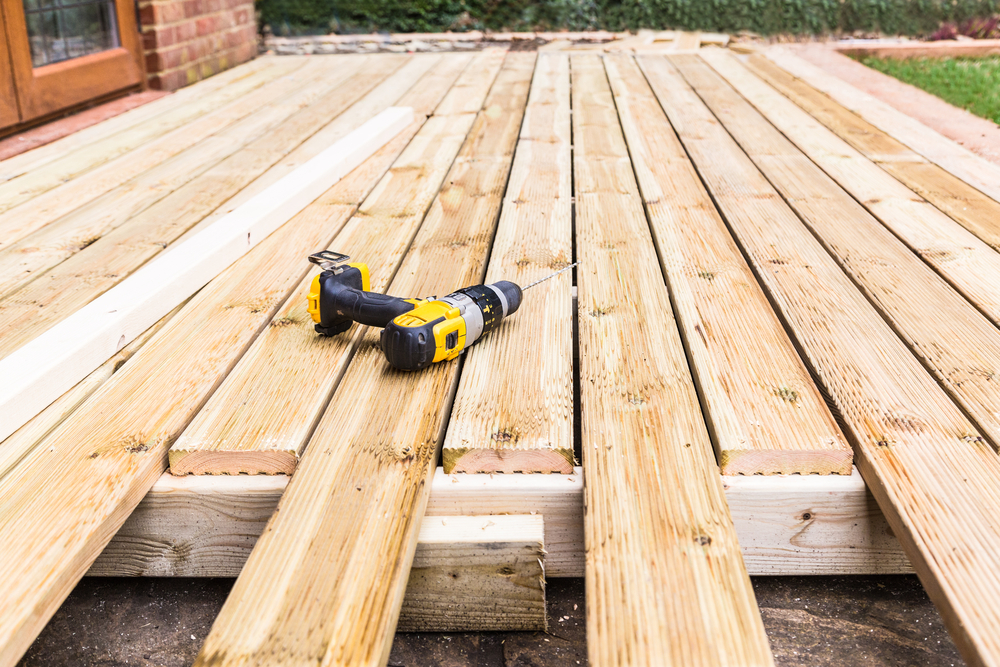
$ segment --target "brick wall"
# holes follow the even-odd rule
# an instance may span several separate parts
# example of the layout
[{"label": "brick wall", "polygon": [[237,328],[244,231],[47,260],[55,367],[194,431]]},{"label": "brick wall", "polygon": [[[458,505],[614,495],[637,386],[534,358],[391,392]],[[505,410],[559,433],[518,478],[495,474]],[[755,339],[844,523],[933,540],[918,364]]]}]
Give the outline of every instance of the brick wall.
[{"label": "brick wall", "polygon": [[148,80],[151,89],[174,90],[251,59],[257,54],[257,36],[253,0],[140,0],[139,5]]}]

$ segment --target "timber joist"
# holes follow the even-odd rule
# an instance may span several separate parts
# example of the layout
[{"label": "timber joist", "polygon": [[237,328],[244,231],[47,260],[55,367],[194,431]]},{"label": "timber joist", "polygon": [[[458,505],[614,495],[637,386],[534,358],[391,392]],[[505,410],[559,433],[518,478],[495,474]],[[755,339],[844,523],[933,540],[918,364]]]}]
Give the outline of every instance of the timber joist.
[{"label": "timber joist", "polygon": [[[12,369],[0,392],[0,666],[14,665],[81,576],[237,576],[236,584],[196,664],[384,664],[396,630],[544,630],[546,577],[586,577],[589,657],[594,665],[769,665],[773,661],[747,575],[917,572],[969,664],[1000,665],[1000,492],[1000,296],[999,169],[783,51],[741,59],[722,49],[640,53],[516,53],[495,49],[474,53],[262,58],[0,165],[0,369]],[[580,266],[526,292],[520,310],[459,358],[416,373],[394,372],[380,353],[376,331],[358,325],[331,339],[315,335],[305,300],[315,273],[304,258],[325,247],[370,265],[372,290],[413,298],[504,279],[524,285],[579,260]],[[82,352],[75,357],[53,344],[72,326]],[[394,116],[381,131],[366,122]]]}]

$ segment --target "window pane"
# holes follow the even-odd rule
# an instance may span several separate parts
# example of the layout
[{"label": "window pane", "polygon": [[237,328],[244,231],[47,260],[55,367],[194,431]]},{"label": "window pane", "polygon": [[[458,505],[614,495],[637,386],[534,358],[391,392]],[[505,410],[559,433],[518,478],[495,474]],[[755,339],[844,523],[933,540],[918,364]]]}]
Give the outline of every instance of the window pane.
[{"label": "window pane", "polygon": [[27,22],[33,67],[37,67],[115,48],[120,45],[114,0],[23,0]]}]

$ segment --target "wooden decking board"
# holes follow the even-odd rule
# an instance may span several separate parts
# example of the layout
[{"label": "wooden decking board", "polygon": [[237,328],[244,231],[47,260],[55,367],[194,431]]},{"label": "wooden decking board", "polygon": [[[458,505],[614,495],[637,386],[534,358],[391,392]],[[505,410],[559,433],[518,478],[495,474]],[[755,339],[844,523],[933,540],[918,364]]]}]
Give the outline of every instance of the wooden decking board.
[{"label": "wooden decking board", "polygon": [[[444,427],[444,419],[457,382],[458,362],[440,363],[419,373],[401,373],[390,369],[377,345],[377,333],[368,331],[332,402],[321,420],[278,508],[218,617],[195,665],[243,664],[265,659],[272,664],[383,664],[387,660]],[[389,291],[395,294],[441,294],[482,278],[531,78],[534,53],[510,54],[441,193],[436,199]]]},{"label": "wooden decking board", "polygon": [[[573,332],[570,288],[573,276],[567,272],[528,291],[516,315],[468,351],[442,451],[445,472],[572,473],[574,462],[573,437]],[[485,282],[509,280],[524,286],[572,262],[572,179],[570,123],[569,58],[565,55],[539,55]]]},{"label": "wooden decking board", "polygon": [[[154,204],[0,301],[0,326],[5,332],[0,347],[0,356],[8,354],[120,282],[175,241],[186,231],[285,156],[320,126],[352,104],[401,62],[376,60],[382,67],[363,68],[341,85],[331,84],[331,92],[291,116],[280,115],[246,134],[247,139],[258,138],[241,147],[234,136],[218,138],[233,145],[227,157]],[[23,261],[28,253],[20,248],[19,259]],[[51,239],[58,250],[58,241]]]},{"label": "wooden decking board", "polygon": [[678,318],[723,474],[851,474],[852,452],[766,296],[740,252],[633,58],[605,57],[606,66],[631,157]]},{"label": "wooden decking board", "polygon": [[776,128],[782,132],[807,156],[954,287],[995,323],[1000,323],[1000,295],[994,286],[1000,283],[1000,255],[987,244],[880,168],[800,108],[749,73],[732,58],[721,52],[706,57],[734,74],[732,82]]},{"label": "wooden decking board", "polygon": [[753,55],[746,63],[748,68],[855,148],[905,185],[930,202],[993,248],[1000,251],[1000,204],[953,174],[930,161],[820,92],[796,78],[761,55]]},{"label": "wooden decking board", "polygon": [[85,146],[96,147],[100,141],[189,103],[194,99],[200,98],[259,73],[263,70],[278,66],[301,67],[307,58],[294,55],[288,59],[267,57],[259,58],[206,79],[159,99],[47,144],[0,162],[0,183],[19,177]]},{"label": "wooden decking board", "polygon": [[789,52],[785,48],[772,48],[765,51],[766,56],[788,72],[829,96],[837,102],[931,161],[937,164],[995,200],[1000,202],[1000,166],[981,157],[903,113]]},{"label": "wooden decking board", "polygon": [[[0,577],[9,583],[0,596],[0,665],[13,665],[85,571],[166,467],[167,448],[306,272],[300,258],[331,240],[325,219],[313,219],[306,210],[211,282],[117,373],[0,481],[0,533],[6,540],[0,547]],[[394,156],[387,145],[317,201],[342,201],[345,193],[357,193],[359,202],[387,169]]]},{"label": "wooden decking board", "polygon": [[581,263],[578,276],[582,449],[587,472],[585,524],[588,652],[593,665],[771,665],[772,657],[730,517],[711,444],[673,314],[607,79],[599,57],[577,56],[572,59],[573,121],[577,253]]},{"label": "wooden decking board", "polygon": [[[218,100],[219,107],[192,121],[112,161],[57,186],[0,214],[0,248],[5,248],[43,227],[76,210],[113,189],[123,185],[168,159],[183,152],[254,112],[260,107],[287,94],[303,84],[293,76],[284,76],[289,68],[268,68],[240,82],[235,90],[226,89],[226,98]],[[148,197],[153,195],[160,184],[154,179],[143,192]],[[231,100],[227,105],[225,99]]]},{"label": "wooden decking board", "polygon": [[24,458],[31,452],[33,448],[63,422],[71,416],[80,405],[127,362],[133,355],[184,306],[180,306],[135,339],[98,368],[11,435],[0,442],[0,480]]},{"label": "wooden decking board", "polygon": [[[353,355],[361,326],[330,339],[317,337],[305,308],[315,269],[306,276],[238,364],[170,450],[169,459],[173,474],[291,474],[309,437]],[[384,293],[468,135],[475,117],[471,112],[435,114],[424,124],[423,119],[437,107],[451,109],[457,96],[464,103],[484,102],[499,65],[496,54],[480,58],[457,79],[436,80],[436,89],[421,84],[400,100],[400,104],[422,103],[416,122],[408,134],[413,139],[349,222],[343,211],[329,222],[332,231],[347,223],[334,240],[330,248],[350,253],[354,259],[370,264],[371,288]],[[479,90],[468,91],[466,83],[478,83]]]},{"label": "wooden decking board", "polygon": [[827,395],[836,407],[855,448],[855,462],[942,616],[965,659],[972,665],[998,664],[1000,640],[994,631],[1000,621],[1000,578],[995,561],[1000,545],[1000,529],[996,522],[1000,501],[995,482],[1000,472],[1000,460],[987,443],[804,226],[666,59],[642,58],[640,62],[678,134],[761,281],[780,310]]},{"label": "wooden decking board", "polygon": [[[204,219],[208,221],[226,214],[254,196],[344,136],[350,131],[378,113],[401,100],[401,91],[407,91],[407,106],[432,109],[440,99],[439,89],[446,81],[449,86],[469,63],[473,54],[418,54],[410,58],[408,62],[383,81],[364,97],[255,180]],[[427,94],[420,94],[425,87]]]},{"label": "wooden decking board", "polygon": [[[701,59],[675,58],[675,65],[767,178],[841,266],[883,314],[904,341],[994,445],[1000,444],[1000,396],[995,378],[1000,371],[1000,331],[995,326],[805,156]],[[786,101],[732,59],[715,57],[710,61],[751,99],[770,111],[770,117],[778,124],[795,117],[785,106],[767,107],[766,100]]]},{"label": "wooden decking board", "polygon": [[[81,306],[122,278],[246,185],[370,89],[403,61],[379,60],[361,66],[359,72],[317,59],[317,66],[299,81],[285,80],[294,86],[249,116],[173,158],[167,160],[126,185],[115,189],[71,214],[0,251],[0,292],[30,312],[38,291],[47,292],[46,281],[28,290],[29,294],[22,296],[13,291],[38,279],[53,267],[81,252],[87,253],[62,273],[71,277],[80,274],[90,277],[90,284],[77,283],[76,303]],[[38,334],[48,323],[32,317],[25,323],[30,329],[17,337],[11,336],[0,355]],[[53,276],[52,280],[58,284],[61,277]],[[72,301],[66,312],[73,312]],[[15,305],[13,317],[19,316]]]},{"label": "wooden decking board", "polygon": [[[45,165],[4,183],[0,183],[0,212],[6,211],[71,179],[87,172],[201,116],[256,87],[252,77],[230,86],[225,86],[203,97],[191,99],[188,103],[117,133],[95,145],[84,146]],[[289,69],[295,69],[295,64],[290,64]],[[263,83],[261,78],[257,84]]]}]

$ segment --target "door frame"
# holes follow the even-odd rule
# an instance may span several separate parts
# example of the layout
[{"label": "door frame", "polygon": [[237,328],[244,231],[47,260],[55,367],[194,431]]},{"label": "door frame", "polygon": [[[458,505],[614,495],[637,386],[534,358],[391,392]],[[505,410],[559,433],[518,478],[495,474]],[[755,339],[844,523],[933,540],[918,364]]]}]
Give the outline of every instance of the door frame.
[{"label": "door frame", "polygon": [[6,22],[7,41],[20,110],[21,122],[27,122],[88,101],[101,98],[122,90],[143,85],[145,78],[142,56],[142,42],[138,27],[134,0],[115,0],[121,47],[36,68],[32,67],[29,41],[22,0],[0,0]]},{"label": "door frame", "polygon": [[13,74],[10,61],[9,42],[6,31],[3,7],[0,5],[0,129],[15,125],[20,122],[20,116]]}]

